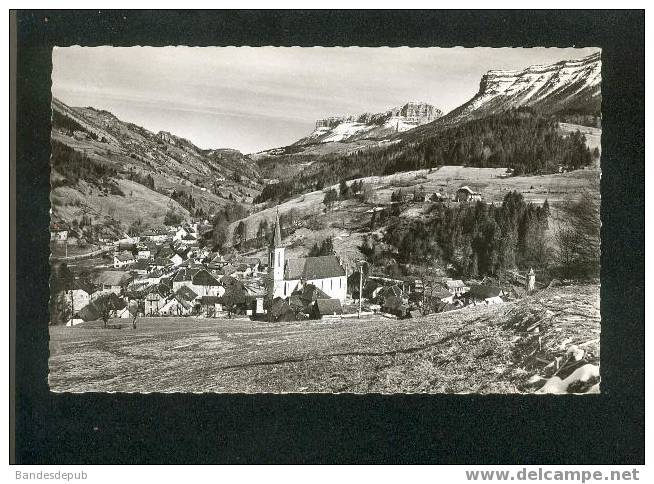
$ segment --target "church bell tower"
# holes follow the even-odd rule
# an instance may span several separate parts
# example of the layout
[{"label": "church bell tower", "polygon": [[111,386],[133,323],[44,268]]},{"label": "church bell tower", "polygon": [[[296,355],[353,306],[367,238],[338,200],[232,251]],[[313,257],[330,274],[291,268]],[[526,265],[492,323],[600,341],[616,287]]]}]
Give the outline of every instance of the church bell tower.
[{"label": "church bell tower", "polygon": [[273,233],[273,237],[271,241],[269,256],[270,257],[269,264],[270,269],[272,272],[274,281],[282,281],[284,277],[285,254],[285,250],[282,245],[280,224],[279,217],[279,212],[277,211]]}]

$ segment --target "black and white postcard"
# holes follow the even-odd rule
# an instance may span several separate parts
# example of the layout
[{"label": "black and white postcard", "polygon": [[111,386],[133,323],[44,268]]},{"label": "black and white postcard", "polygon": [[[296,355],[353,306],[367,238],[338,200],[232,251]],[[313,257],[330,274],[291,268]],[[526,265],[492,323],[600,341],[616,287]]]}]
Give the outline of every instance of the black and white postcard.
[{"label": "black and white postcard", "polygon": [[50,352],[48,385],[53,392],[389,393],[555,394],[600,393],[600,161],[602,154],[602,57],[601,48],[217,47],[71,47],[55,47],[52,52]]}]

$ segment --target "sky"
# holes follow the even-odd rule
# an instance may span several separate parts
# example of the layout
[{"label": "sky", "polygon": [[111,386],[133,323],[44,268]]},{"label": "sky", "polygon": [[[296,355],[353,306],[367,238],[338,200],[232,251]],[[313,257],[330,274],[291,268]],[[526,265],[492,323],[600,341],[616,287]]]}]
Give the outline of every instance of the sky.
[{"label": "sky", "polygon": [[246,153],[287,145],[311,133],[317,119],[337,115],[384,111],[411,101],[428,102],[446,113],[467,101],[477,92],[481,75],[492,69],[522,69],[535,64],[548,64],[562,60],[579,59],[600,50],[595,48],[414,48],[232,47],[55,47],[53,54],[52,94],[69,106],[89,106],[110,111],[119,118],[155,132],[164,130],[188,139],[201,148],[234,148]]}]

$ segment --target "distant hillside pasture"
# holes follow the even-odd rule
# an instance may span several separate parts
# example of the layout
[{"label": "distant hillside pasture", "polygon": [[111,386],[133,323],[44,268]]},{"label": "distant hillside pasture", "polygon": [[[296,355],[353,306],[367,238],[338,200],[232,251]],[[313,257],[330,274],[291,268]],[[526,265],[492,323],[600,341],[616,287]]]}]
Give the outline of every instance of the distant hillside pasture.
[{"label": "distant hillside pasture", "polygon": [[559,123],[559,128],[563,133],[567,134],[579,131],[585,135],[587,145],[591,151],[597,148],[601,151],[601,138],[602,132],[601,128],[584,126],[576,124],[566,123]]},{"label": "distant hillside pasture", "polygon": [[186,218],[190,217],[188,211],[175,202],[171,202],[170,198],[133,181],[120,179],[116,182],[125,196],[107,196],[97,189],[82,182],[78,188],[84,192],[72,187],[58,187],[52,190],[51,197],[58,216],[65,220],[80,219],[83,213],[87,212],[92,216],[94,221],[102,221],[106,216],[118,220],[126,228],[140,219],[144,224],[161,225],[167,211],[171,206]]},{"label": "distant hillside pasture", "polygon": [[[168,196],[174,188],[192,193],[194,204],[183,198],[172,206],[179,209],[182,204],[186,210],[180,210],[184,217],[199,216],[209,218],[213,211],[232,202],[249,203],[259,194],[260,187],[258,170],[253,160],[237,151],[228,149],[202,150],[189,141],[164,132],[154,133],[131,123],[123,122],[109,112],[88,107],[69,107],[54,98],[53,105],[53,158],[51,162],[57,170],[52,180],[56,191],[52,196],[55,218],[71,223],[77,217],[74,210],[64,209],[71,202],[89,205],[102,216],[114,211],[118,220],[126,227],[135,219],[135,210],[140,210],[143,219],[163,220],[169,201]],[[110,190],[107,198],[87,188],[89,184]],[[75,187],[80,195],[103,198],[102,203],[95,200],[76,200]],[[134,187],[134,182],[138,182],[157,193],[148,193],[141,187]],[[134,195],[133,204],[121,197]],[[152,200],[153,204],[142,204],[141,200]]]},{"label": "distant hillside pasture", "polygon": [[[593,167],[570,172],[535,176],[503,177],[507,170],[503,168],[476,168],[460,166],[443,166],[436,169],[404,172],[386,176],[376,176],[359,179],[374,188],[374,200],[368,204],[359,203],[354,200],[336,203],[332,211],[325,213],[324,191],[330,188],[338,189],[338,185],[300,195],[278,205],[259,211],[242,220],[246,225],[246,238],[250,239],[256,237],[256,232],[262,219],[266,218],[270,227],[274,223],[276,211],[283,215],[293,211],[300,217],[319,217],[320,222],[326,227],[330,227],[333,223],[352,225],[353,219],[359,217],[360,213],[378,206],[389,205],[392,192],[401,189],[411,196],[414,189],[424,188],[427,195],[438,192],[449,197],[455,194],[458,188],[466,186],[481,192],[484,201],[489,202],[500,203],[508,192],[517,191],[523,194],[526,201],[542,204],[547,199],[551,206],[563,201],[578,199],[584,192],[599,193],[599,171]],[[234,222],[229,227],[230,239],[239,222]],[[410,213],[419,214],[420,210],[414,209]],[[429,206],[428,202],[417,205]]]}]

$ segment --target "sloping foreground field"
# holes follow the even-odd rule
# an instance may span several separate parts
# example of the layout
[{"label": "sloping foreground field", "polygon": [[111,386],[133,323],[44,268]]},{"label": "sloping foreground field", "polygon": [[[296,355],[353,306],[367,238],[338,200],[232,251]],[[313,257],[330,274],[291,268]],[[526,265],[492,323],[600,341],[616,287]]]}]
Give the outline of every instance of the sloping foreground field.
[{"label": "sloping foreground field", "polygon": [[599,286],[573,286],[546,289],[524,300],[490,307],[474,307],[442,314],[402,321],[381,318],[360,320],[312,321],[273,324],[238,320],[184,319],[140,319],[136,330],[124,319],[122,329],[101,329],[101,323],[89,323],[73,327],[51,327],[50,388],[59,392],[342,392],[363,393],[369,392],[490,393],[533,392],[542,388],[548,378],[547,387],[561,392],[561,381],[573,373],[583,376],[566,390],[572,392],[599,391],[598,380],[600,318],[599,316]]}]

